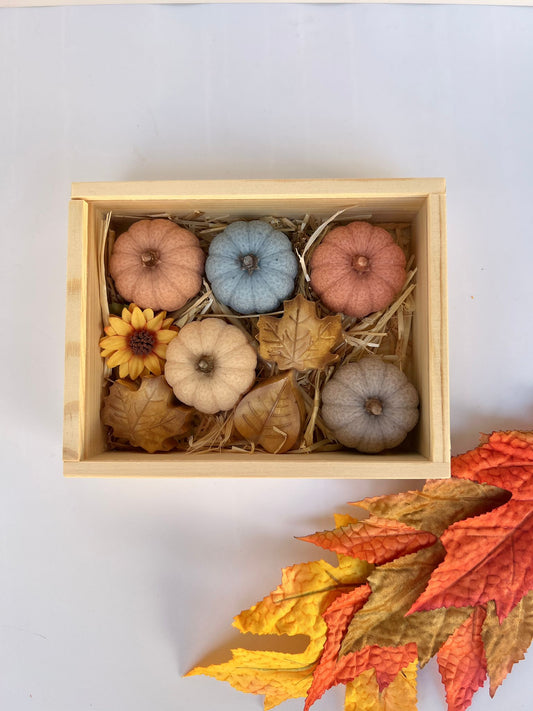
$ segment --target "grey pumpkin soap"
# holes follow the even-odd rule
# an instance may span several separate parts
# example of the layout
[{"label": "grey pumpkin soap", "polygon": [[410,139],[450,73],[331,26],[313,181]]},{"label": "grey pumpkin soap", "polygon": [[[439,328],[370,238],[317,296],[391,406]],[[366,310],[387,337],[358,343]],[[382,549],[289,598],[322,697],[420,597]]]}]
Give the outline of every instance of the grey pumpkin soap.
[{"label": "grey pumpkin soap", "polygon": [[277,309],[281,303],[292,294],[298,269],[298,263],[290,241],[285,235],[264,221],[255,220],[248,222],[241,221],[232,223],[212,240],[206,263],[206,274],[216,299],[241,314],[265,313]]},{"label": "grey pumpkin soap", "polygon": [[396,366],[384,362],[378,357],[367,357],[357,362],[347,364],[338,368],[334,375],[324,386],[322,396],[322,415],[324,422],[338,441],[345,446],[367,453],[376,453],[399,445],[405,438],[408,432],[417,424],[419,415],[418,406],[419,399],[416,389]]}]

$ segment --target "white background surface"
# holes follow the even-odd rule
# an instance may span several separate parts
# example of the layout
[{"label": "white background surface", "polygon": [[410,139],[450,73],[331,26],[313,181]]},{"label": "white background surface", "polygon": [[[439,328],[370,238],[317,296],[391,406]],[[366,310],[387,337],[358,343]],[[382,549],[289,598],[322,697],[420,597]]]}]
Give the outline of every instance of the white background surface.
[{"label": "white background surface", "polygon": [[[263,6],[168,6],[0,10],[0,59],[1,349],[2,368],[0,542],[0,708],[7,711],[247,711],[262,708],[261,699],[237,693],[227,685],[202,677],[183,679],[179,676],[217,650],[211,661],[227,657],[225,650],[248,642],[229,626],[234,615],[277,586],[282,565],[320,557],[321,551],[292,537],[331,526],[333,511],[347,511],[346,501],[408,488],[415,482],[327,481],[63,480],[61,470],[64,303],[68,196],[71,181],[198,178],[373,177],[446,176],[448,184],[450,359],[453,451],[475,447],[479,431],[531,427],[533,408],[531,305],[533,241],[530,212],[533,156],[533,12],[526,8],[406,6]],[[531,709],[532,654],[514,670],[491,702],[485,689],[477,693],[472,710]],[[419,711],[445,710],[444,695],[433,663],[420,676]],[[333,691],[316,704],[317,711],[341,709],[341,692]],[[282,711],[302,709],[301,701],[287,702]]]}]

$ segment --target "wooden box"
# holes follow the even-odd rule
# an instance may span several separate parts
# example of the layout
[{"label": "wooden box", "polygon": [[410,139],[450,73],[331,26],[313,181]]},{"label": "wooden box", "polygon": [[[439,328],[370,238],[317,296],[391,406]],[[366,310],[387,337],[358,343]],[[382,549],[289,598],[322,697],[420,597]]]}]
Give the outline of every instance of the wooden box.
[{"label": "wooden box", "polygon": [[[440,179],[381,180],[187,181],[127,183],[81,183],[73,185],[69,224],[64,431],[64,474],[70,476],[193,476],[361,478],[426,478],[450,476],[446,292],[445,211],[445,181]],[[106,450],[106,436],[99,417],[104,393],[103,364],[98,343],[102,333],[98,277],[100,244],[103,233],[104,215],[110,211],[120,215],[187,214],[196,209],[212,214],[228,214],[246,218],[274,215],[297,217],[309,213],[325,217],[350,206],[355,213],[372,215],[372,222],[410,222],[417,272],[412,337],[414,383],[420,394],[420,417],[412,451],[365,455],[347,450],[322,453],[282,455],[231,453],[185,454],[178,452],[154,454]]]}]

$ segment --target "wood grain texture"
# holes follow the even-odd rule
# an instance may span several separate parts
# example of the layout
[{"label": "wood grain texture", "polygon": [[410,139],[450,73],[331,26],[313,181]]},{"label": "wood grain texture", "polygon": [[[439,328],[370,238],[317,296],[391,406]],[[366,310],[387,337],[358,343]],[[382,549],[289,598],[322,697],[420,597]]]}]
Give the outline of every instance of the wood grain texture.
[{"label": "wood grain texture", "polygon": [[64,475],[71,477],[206,477],[267,478],[372,479],[412,479],[443,478],[450,476],[448,463],[430,462],[420,454],[390,455],[360,455],[344,451],[307,455],[286,453],[282,455],[231,453],[219,453],[187,455],[179,452],[148,454],[129,452],[109,451],[83,461],[64,463]]},{"label": "wood grain texture", "polygon": [[86,310],[87,272],[85,268],[88,221],[88,203],[82,200],[70,202],[69,211],[69,237],[68,244],[65,345],[64,415],[63,438],[63,457],[65,461],[79,461],[83,456],[84,405],[85,355],[86,347],[84,323]]},{"label": "wood grain texture", "polygon": [[285,200],[293,200],[299,198],[323,198],[331,197],[338,201],[347,198],[401,197],[425,196],[431,193],[445,193],[446,187],[444,178],[411,178],[393,179],[347,179],[325,180],[318,179],[300,180],[223,180],[114,182],[110,183],[102,182],[73,183],[71,197],[95,201],[106,200],[141,200],[147,198],[151,200],[163,199],[180,200],[199,198],[207,200],[211,197],[226,200],[237,198],[247,200],[267,197]]}]

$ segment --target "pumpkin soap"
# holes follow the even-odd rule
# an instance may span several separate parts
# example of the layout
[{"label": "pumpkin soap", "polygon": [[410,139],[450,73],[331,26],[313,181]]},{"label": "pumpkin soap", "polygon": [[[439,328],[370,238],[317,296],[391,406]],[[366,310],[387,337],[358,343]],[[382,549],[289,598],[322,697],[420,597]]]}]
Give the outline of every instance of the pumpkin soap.
[{"label": "pumpkin soap", "polygon": [[183,327],[177,337],[170,342],[167,348],[165,370],[165,378],[172,387],[177,398],[184,403],[195,407],[199,412],[210,414],[230,409],[235,405],[243,393],[251,387],[255,379],[255,369],[257,361],[256,350],[250,343],[241,329],[216,318],[209,318],[204,320],[190,322]]},{"label": "pumpkin soap", "polygon": [[394,242],[390,234],[384,229],[365,222],[353,222],[347,225],[335,228],[327,235],[313,253],[310,265],[311,269],[310,282],[313,289],[325,305],[332,311],[360,318],[385,308],[390,305],[403,286],[406,276],[405,268],[406,260],[403,250]]},{"label": "pumpkin soap", "polygon": [[118,291],[123,298],[136,304],[142,308],[157,310],[173,311],[180,308],[201,289],[205,257],[198,240],[191,232],[166,219],[147,219],[136,222],[116,240],[110,260],[109,269]]},{"label": "pumpkin soap", "polygon": [[367,357],[359,361],[341,366],[323,388],[322,397],[322,414],[324,422],[335,438],[343,445],[367,453],[376,453],[399,445],[418,422],[418,395],[416,390],[399,368],[383,361],[378,357]]},{"label": "pumpkin soap", "polygon": [[276,230],[267,222],[256,220],[248,222],[240,221],[232,223],[211,241],[206,266],[206,274],[214,294],[219,301],[241,314],[265,313],[274,310],[293,293],[298,267],[298,263],[290,241],[282,232]]}]

